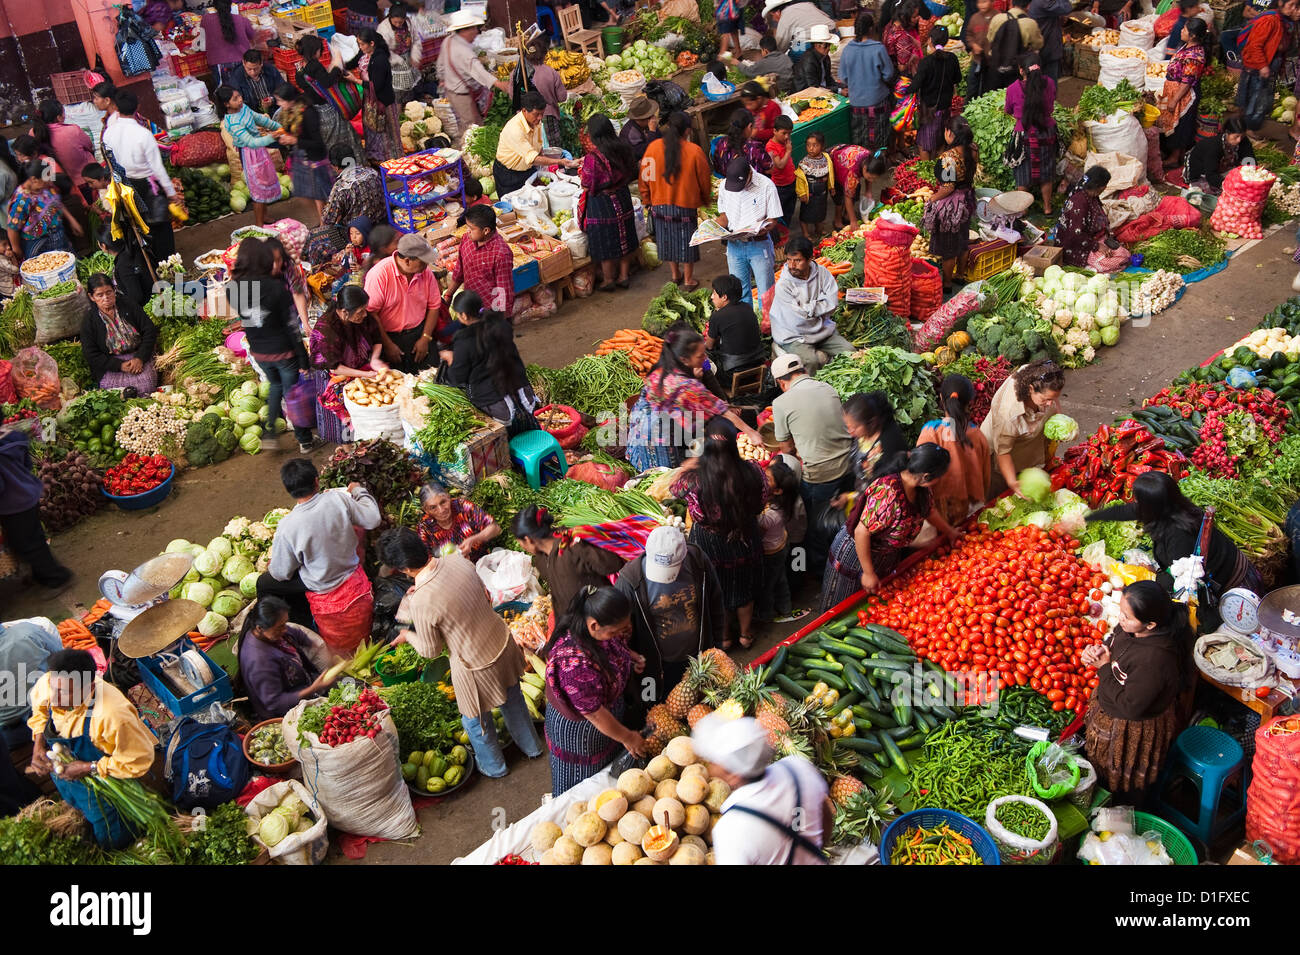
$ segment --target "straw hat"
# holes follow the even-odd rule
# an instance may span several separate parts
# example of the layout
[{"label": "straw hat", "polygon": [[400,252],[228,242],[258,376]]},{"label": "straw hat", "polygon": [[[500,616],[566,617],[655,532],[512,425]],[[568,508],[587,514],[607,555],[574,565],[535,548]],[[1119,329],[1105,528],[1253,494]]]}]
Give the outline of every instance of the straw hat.
[{"label": "straw hat", "polygon": [[986,209],[988,214],[992,216],[1018,216],[1022,214],[1032,206],[1034,200],[1032,195],[1027,192],[1017,190],[1002,193],[989,200]]},{"label": "straw hat", "polygon": [[173,599],[146,610],[127,623],[118,641],[118,648],[125,656],[136,659],[153,655],[174,644],[195,628],[206,612],[201,605],[193,601],[182,599]]},{"label": "straw hat", "polygon": [[443,18],[444,28],[450,32],[454,32],[471,27],[481,26],[485,21],[484,17],[474,13],[463,10],[459,10]]},{"label": "straw hat", "polygon": [[807,42],[811,44],[823,43],[830,44],[838,44],[839,40],[838,34],[833,34],[825,24],[815,24],[810,28],[807,38]]}]

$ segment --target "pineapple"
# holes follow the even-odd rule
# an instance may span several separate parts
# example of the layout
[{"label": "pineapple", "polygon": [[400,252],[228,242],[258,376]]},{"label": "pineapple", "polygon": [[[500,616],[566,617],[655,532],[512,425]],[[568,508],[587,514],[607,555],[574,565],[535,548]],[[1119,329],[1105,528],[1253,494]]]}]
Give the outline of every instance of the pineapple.
[{"label": "pineapple", "polygon": [[737,676],[739,669],[735,662],[722,650],[715,648],[711,648],[702,652],[701,657],[709,658],[717,667],[717,684],[722,685],[729,685]]},{"label": "pineapple", "polygon": [[688,682],[688,678],[684,678],[668,694],[665,701],[665,705],[669,714],[675,719],[680,720],[686,718],[691,708],[699,701],[699,691]]},{"label": "pineapple", "polygon": [[738,719],[746,715],[743,705],[732,695],[727,687],[719,687],[706,692],[705,697],[708,704],[714,707],[714,713],[728,720]]},{"label": "pineapple", "polygon": [[898,814],[898,808],[893,804],[889,787],[883,787],[877,792],[866,786],[861,786],[858,791],[848,796],[843,803],[836,801],[834,821],[829,842],[838,845],[855,845],[867,840],[879,845],[883,830]]},{"label": "pineapple", "polygon": [[716,685],[719,669],[715,661],[708,657],[702,655],[689,659],[687,672],[682,680],[669,694],[665,702],[671,715],[678,720],[686,719],[690,709],[699,702],[704,691]]},{"label": "pineapple", "polygon": [[770,710],[760,709],[755,717],[757,721],[767,732],[768,743],[776,749],[781,735],[790,731],[790,725],[778,715]]},{"label": "pineapple", "polygon": [[830,787],[830,797],[837,807],[845,805],[852,796],[862,791],[865,787],[861,781],[851,776],[845,775],[840,775],[835,777]]},{"label": "pineapple", "polygon": [[650,735],[659,742],[662,746],[674,737],[687,734],[687,728],[673,716],[665,704],[657,704],[650,709],[647,715],[647,724],[652,731]]},{"label": "pineapple", "polygon": [[698,703],[692,706],[686,715],[686,719],[689,727],[693,729],[698,722],[706,716],[713,712],[713,707],[706,703]]}]

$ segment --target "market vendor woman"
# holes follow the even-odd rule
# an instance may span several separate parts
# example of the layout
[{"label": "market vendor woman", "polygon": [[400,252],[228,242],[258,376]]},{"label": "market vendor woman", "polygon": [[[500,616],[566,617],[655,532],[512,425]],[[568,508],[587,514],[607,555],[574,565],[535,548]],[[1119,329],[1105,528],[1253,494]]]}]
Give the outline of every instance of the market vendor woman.
[{"label": "market vendor woman", "polygon": [[[147,774],[154,761],[156,740],[124,694],[97,674],[93,657],[85,650],[61,650],[47,657],[47,672],[34,684],[29,697],[33,713],[27,723],[33,734],[32,769],[40,775],[50,775],[61,797],[86,817],[101,848],[118,849],[130,843],[136,835],[113,806],[96,798],[84,780],[91,775],[115,779],[137,779]],[[73,761],[61,764],[58,773],[54,773],[55,762],[46,754],[50,751],[69,753]]]},{"label": "market vendor woman", "polygon": [[1146,580],[1128,585],[1121,596],[1119,624],[1103,643],[1085,647],[1080,661],[1097,669],[1098,683],[1087,714],[1085,753],[1096,771],[1100,785],[1115,794],[1117,804],[1140,806],[1149,788],[1156,782],[1168,752],[1181,727],[1176,716],[1178,696],[1194,682],[1194,668],[1190,658],[1191,632],[1186,605],[1173,601],[1156,581]]},{"label": "market vendor woman", "polygon": [[1048,441],[1043,432],[1048,418],[1057,412],[1059,398],[1064,385],[1064,373],[1053,361],[1045,359],[1021,366],[994,392],[989,413],[980,427],[992,454],[992,472],[988,500],[992,500],[1008,487],[1019,494],[1018,474],[1025,468],[1045,466],[1048,458]]},{"label": "market vendor woman", "polygon": [[372,378],[389,367],[381,359],[382,344],[376,322],[368,309],[369,296],[361,286],[344,285],[328,309],[315,323],[309,338],[310,358],[317,385],[317,424],[322,439],[338,443],[352,439],[350,417],[342,401],[342,389],[350,380]]},{"label": "market vendor woman", "polygon": [[487,553],[491,542],[501,535],[501,529],[492,517],[479,506],[463,498],[454,500],[440,483],[428,483],[420,490],[420,503],[424,517],[417,526],[417,534],[433,556],[444,556],[443,548],[451,547],[472,561],[476,561]]},{"label": "market vendor woman", "polygon": [[608,586],[611,576],[619,574],[625,561],[614,553],[586,541],[563,539],[556,534],[554,516],[544,508],[536,505],[529,505],[513,517],[511,529],[524,551],[532,557],[540,579],[549,588],[553,608],[566,608],[580,589],[589,586]]},{"label": "market vendor woman", "polygon": [[134,387],[141,397],[157,390],[158,382],[154,361],[157,329],[144,311],[127,297],[118,294],[112,279],[108,275],[97,273],[88,277],[86,284],[92,307],[83,320],[81,331],[81,349],[93,379],[101,389]]},{"label": "market vendor woman", "polygon": [[327,691],[333,680],[324,679],[331,662],[331,655],[321,638],[308,630],[289,624],[290,609],[285,601],[274,595],[258,599],[246,614],[238,645],[238,677],[247,692],[256,720],[261,721],[281,717],[300,701]]},{"label": "market vendor woman", "polygon": [[1098,272],[1114,272],[1126,266],[1130,259],[1129,252],[1108,236],[1109,222],[1100,198],[1110,181],[1111,175],[1103,166],[1095,165],[1088,169],[1069,195],[1062,209],[1057,229],[1058,241],[1063,250],[1063,264],[1067,266],[1091,268]]}]

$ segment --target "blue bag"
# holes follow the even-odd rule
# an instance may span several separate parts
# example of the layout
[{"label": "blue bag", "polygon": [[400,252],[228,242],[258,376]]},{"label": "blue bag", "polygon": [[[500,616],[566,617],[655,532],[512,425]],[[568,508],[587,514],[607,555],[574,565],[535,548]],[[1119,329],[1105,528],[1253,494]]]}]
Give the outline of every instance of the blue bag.
[{"label": "blue bag", "polygon": [[240,739],[228,725],[203,723],[186,716],[178,724],[168,740],[165,759],[165,774],[172,787],[172,801],[179,807],[212,809],[235,798],[246,787],[251,775],[250,767],[244,755]]}]

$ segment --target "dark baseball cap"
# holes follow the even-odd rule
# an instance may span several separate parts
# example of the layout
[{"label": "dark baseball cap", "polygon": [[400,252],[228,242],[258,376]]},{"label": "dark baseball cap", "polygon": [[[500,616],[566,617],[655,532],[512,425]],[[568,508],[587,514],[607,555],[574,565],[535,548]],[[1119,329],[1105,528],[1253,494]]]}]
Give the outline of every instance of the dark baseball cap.
[{"label": "dark baseball cap", "polygon": [[735,192],[742,191],[748,183],[751,175],[751,166],[748,160],[742,156],[737,156],[730,161],[726,171],[725,187],[727,191]]}]

